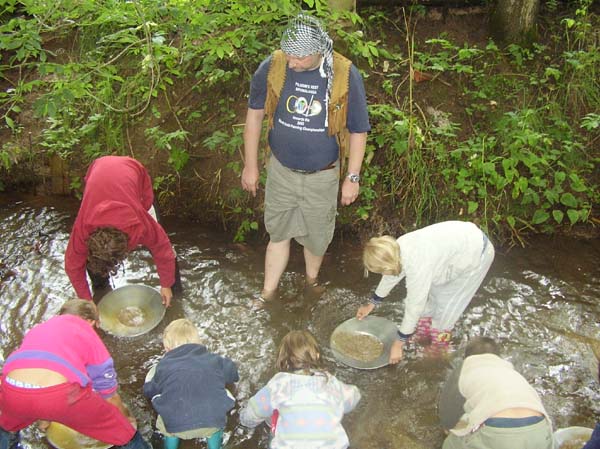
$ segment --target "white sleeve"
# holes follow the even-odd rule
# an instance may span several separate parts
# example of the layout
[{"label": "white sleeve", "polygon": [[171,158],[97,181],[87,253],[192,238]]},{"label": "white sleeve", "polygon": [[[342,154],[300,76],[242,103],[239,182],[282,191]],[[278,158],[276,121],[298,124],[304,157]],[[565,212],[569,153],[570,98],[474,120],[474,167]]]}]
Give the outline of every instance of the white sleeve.
[{"label": "white sleeve", "polygon": [[428,298],[430,289],[432,284],[433,274],[429,268],[425,267],[420,272],[407,276],[406,281],[406,286],[407,294],[405,302],[405,313],[401,324],[398,329],[402,334],[409,335],[414,333],[418,322],[425,308]]},{"label": "white sleeve", "polygon": [[381,279],[375,291],[375,295],[381,298],[387,297],[392,289],[404,278],[404,274],[402,272],[399,276],[386,275],[382,275]]}]

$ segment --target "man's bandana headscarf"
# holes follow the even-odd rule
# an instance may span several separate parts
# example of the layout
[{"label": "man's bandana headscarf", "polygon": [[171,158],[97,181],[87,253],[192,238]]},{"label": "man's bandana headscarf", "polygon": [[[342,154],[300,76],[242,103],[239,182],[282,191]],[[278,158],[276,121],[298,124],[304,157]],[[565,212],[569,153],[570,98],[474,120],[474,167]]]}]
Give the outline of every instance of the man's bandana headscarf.
[{"label": "man's bandana headscarf", "polygon": [[[318,53],[323,55],[319,71],[322,78],[327,78],[326,106],[328,106],[329,99],[331,92],[333,80],[333,42],[323,28],[319,20],[307,14],[302,13],[291,20],[281,39],[281,50],[285,53],[291,56],[300,58]],[[327,126],[327,115],[325,125]]]}]

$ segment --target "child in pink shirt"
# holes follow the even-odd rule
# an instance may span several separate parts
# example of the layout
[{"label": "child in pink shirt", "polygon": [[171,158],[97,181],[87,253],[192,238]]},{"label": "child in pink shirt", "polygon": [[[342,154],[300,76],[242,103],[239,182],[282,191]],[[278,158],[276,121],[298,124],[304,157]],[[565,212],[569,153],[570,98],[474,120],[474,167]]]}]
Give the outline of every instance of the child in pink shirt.
[{"label": "child in pink shirt", "polygon": [[38,420],[59,422],[85,435],[104,442],[130,449],[150,449],[148,445],[134,427],[135,421],[122,402],[117,391],[117,377],[111,356],[94,329],[98,320],[96,307],[92,302],[78,299],[69,301],[63,305],[59,315],[33,327],[25,336],[20,347],[8,357],[3,368],[0,389],[0,447],[12,449],[18,446],[18,432]]}]

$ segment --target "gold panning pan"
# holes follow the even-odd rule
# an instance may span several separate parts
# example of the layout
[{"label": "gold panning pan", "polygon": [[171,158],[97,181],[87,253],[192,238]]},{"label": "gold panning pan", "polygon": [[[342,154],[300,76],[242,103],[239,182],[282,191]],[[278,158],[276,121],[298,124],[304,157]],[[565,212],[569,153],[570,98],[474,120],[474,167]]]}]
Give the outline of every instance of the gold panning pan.
[{"label": "gold panning pan", "polygon": [[388,364],[389,360],[390,349],[396,338],[397,332],[397,326],[391,321],[381,317],[369,315],[361,320],[352,318],[340,324],[333,332],[330,338],[330,347],[335,358],[348,366],[359,369],[374,369],[382,367]]},{"label": "gold panning pan", "polygon": [[114,445],[108,443],[102,442],[82,434],[58,422],[52,422],[46,430],[46,437],[49,443],[56,449],[106,449]]},{"label": "gold panning pan", "polygon": [[164,316],[165,310],[160,293],[151,287],[140,285],[126,285],[107,293],[98,304],[101,328],[112,335],[130,337],[138,336],[146,333],[158,325]]}]

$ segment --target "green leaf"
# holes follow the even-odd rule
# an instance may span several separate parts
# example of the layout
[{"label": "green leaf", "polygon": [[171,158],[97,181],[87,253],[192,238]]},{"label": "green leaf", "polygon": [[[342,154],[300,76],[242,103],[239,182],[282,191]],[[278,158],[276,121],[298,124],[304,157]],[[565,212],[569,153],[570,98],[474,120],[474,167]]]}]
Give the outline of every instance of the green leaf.
[{"label": "green leaf", "polygon": [[571,208],[577,207],[578,203],[576,198],[572,194],[567,192],[562,195],[561,194],[560,202],[564,205],[568,207],[573,207]]},{"label": "green leaf", "polygon": [[548,212],[542,209],[537,209],[539,210],[536,210],[533,216],[532,221],[533,224],[540,224],[546,222],[550,216]]},{"label": "green leaf", "polygon": [[554,219],[558,224],[562,223],[562,221],[564,217],[564,213],[560,210],[553,210],[552,213],[552,215]]},{"label": "green leaf", "polygon": [[571,181],[571,187],[574,191],[579,192],[583,192],[587,190],[587,188],[584,182],[583,181],[576,173],[571,173],[569,177]]},{"label": "green leaf", "polygon": [[514,228],[516,221],[514,217],[512,216],[507,216],[506,219],[507,223],[509,224],[511,228]]},{"label": "green leaf", "polygon": [[478,202],[468,201],[468,214],[472,214],[476,211],[478,207]]},{"label": "green leaf", "polygon": [[575,224],[579,219],[579,212],[576,210],[570,209],[567,211],[567,215],[571,223],[571,224]]}]

